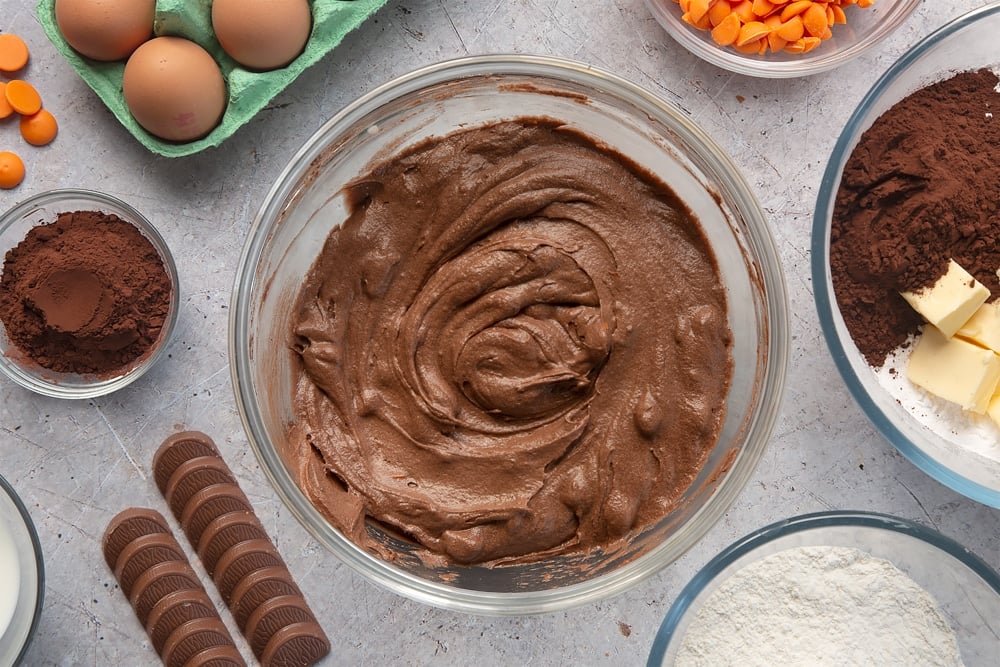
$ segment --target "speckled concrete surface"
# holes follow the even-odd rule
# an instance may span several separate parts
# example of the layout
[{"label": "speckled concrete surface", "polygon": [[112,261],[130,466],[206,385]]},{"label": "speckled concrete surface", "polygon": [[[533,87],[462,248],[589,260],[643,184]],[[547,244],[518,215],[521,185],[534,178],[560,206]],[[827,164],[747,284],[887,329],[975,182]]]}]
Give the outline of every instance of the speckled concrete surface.
[{"label": "speckled concrete surface", "polygon": [[[809,238],[811,215],[822,169],[845,120],[874,80],[907,48],[946,21],[985,2],[925,2],[898,32],[869,55],[827,74],[797,80],[769,81],[733,75],[701,62],[669,39],[639,0],[394,0],[221,147],[176,161],[151,155],[130,137],[48,43],[35,18],[33,0],[1,0],[2,30],[22,34],[33,50],[28,76],[62,124],[57,141],[41,149],[22,144],[14,124],[0,121],[0,149],[16,149],[25,159],[29,175],[17,190],[0,192],[0,209],[41,190],[78,186],[105,191],[138,207],[157,225],[174,251],[183,282],[179,328],[167,361],[127,390],[94,401],[68,402],[35,397],[6,380],[0,381],[0,471],[21,493],[37,525],[48,569],[45,608],[26,665],[155,665],[156,656],[100,555],[100,538],[109,518],[129,505],[165,508],[150,475],[151,455],[165,436],[180,428],[202,429],[215,437],[334,643],[326,664],[641,664],[645,659],[659,623],[682,586],[709,558],[735,538],[772,521],[803,512],[835,508],[885,511],[933,526],[1000,568],[1000,512],[966,499],[922,474],[878,435],[849,396],[826,350],[816,317],[809,274]],[[786,270],[792,308],[792,360],[783,414],[757,473],[727,515],[695,548],[661,574],[610,600],[561,613],[501,619],[467,616],[426,607],[369,584],[325,552],[282,506],[247,447],[235,407],[226,352],[228,303],[241,244],[262,197],[292,154],[323,121],[355,97],[415,67],[459,55],[495,52],[545,53],[584,60],[629,78],[681,106],[733,156],[769,214]]]}]

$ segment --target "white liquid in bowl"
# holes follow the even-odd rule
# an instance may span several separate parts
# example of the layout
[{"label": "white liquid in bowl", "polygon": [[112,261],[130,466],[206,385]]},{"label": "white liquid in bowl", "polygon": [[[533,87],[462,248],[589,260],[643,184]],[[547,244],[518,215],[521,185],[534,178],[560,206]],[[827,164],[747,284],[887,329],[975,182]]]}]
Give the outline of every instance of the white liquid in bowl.
[{"label": "white liquid in bowl", "polygon": [[20,569],[18,557],[13,540],[13,536],[7,523],[0,516],[0,643],[13,617],[18,600],[20,588]]}]

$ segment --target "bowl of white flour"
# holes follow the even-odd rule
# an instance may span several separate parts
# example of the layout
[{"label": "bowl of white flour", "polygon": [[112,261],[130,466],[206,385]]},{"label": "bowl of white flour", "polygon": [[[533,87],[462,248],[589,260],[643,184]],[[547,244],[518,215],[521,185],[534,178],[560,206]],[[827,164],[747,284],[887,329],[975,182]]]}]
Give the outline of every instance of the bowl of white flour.
[{"label": "bowl of white flour", "polygon": [[858,665],[955,666],[995,665],[1000,651],[1000,574],[957,542],[919,524],[883,514],[835,511],[803,515],[772,524],[737,541],[709,562],[680,593],[661,625],[648,660],[648,666],[672,665],[676,667],[808,665],[815,667]]}]

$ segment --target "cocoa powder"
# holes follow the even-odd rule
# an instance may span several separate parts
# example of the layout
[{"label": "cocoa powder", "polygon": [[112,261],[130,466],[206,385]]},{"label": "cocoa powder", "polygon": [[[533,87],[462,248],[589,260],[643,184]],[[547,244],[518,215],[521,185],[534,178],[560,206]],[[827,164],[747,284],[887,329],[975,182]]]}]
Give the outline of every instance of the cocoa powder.
[{"label": "cocoa powder", "polygon": [[949,259],[953,259],[991,290],[993,300],[1000,295],[1000,186],[1000,98],[997,75],[986,69],[962,73],[914,92],[884,113],[864,134],[846,163],[833,214],[830,244],[831,271],[837,303],[855,344],[871,366],[882,367],[888,353],[902,345],[924,322],[898,293],[930,286],[945,272]]},{"label": "cocoa powder", "polygon": [[158,252],[134,225],[116,216],[95,211],[78,211],[59,214],[53,223],[33,227],[22,242],[7,252],[0,281],[0,321],[18,352],[43,367],[58,372],[101,375],[114,373],[144,357],[156,344],[169,311],[173,286]]}]

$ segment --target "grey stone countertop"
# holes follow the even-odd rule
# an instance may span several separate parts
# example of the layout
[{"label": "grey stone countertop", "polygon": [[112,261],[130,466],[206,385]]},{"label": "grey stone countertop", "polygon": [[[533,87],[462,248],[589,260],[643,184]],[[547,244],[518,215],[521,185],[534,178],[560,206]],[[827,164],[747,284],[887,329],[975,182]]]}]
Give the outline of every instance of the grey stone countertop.
[{"label": "grey stone countertop", "polygon": [[[0,473],[10,480],[30,509],[44,552],[47,579],[44,610],[26,665],[157,665],[156,655],[101,555],[101,536],[111,517],[128,506],[152,506],[170,515],[151,477],[151,456],[165,437],[180,429],[200,429],[214,437],[333,642],[332,654],[322,664],[633,665],[644,663],[659,624],[681,588],[711,557],[735,539],[770,522],[805,512],[835,509],[874,510],[917,520],[961,542],[1000,568],[1000,512],[963,497],[923,474],[877,433],[847,392],[823,341],[813,301],[809,267],[811,217],[822,171],[843,124],[869,87],[907,48],[954,17],[986,3],[973,0],[923,3],[899,30],[872,52],[829,73],[793,80],[765,80],[736,75],[707,64],[685,51],[666,34],[639,0],[392,0],[221,146],[180,160],[157,157],[129,135],[48,41],[35,17],[35,0],[0,0],[1,31],[22,35],[33,52],[25,77],[35,85],[61,124],[57,140],[42,149],[25,145],[12,122],[0,122],[0,150],[16,150],[25,159],[28,175],[18,189],[0,192],[0,210],[47,188],[78,187],[103,191],[131,203],[154,222],[174,252],[182,280],[180,320],[166,360],[131,387],[103,398],[78,402],[41,398],[0,378]],[[317,543],[278,499],[249,448],[236,410],[227,355],[228,302],[243,241],[266,192],[295,151],[328,118],[362,93],[416,67],[459,56],[500,52],[539,53],[579,59],[619,74],[679,105],[733,157],[765,208],[783,260],[791,302],[792,353],[782,416],[754,476],[723,519],[689,552],[657,575],[611,599],[563,612],[494,619],[444,611],[400,597],[362,579]],[[235,629],[244,656],[253,657]]]}]

